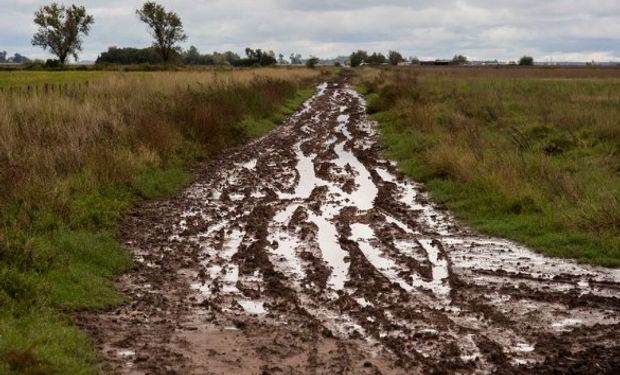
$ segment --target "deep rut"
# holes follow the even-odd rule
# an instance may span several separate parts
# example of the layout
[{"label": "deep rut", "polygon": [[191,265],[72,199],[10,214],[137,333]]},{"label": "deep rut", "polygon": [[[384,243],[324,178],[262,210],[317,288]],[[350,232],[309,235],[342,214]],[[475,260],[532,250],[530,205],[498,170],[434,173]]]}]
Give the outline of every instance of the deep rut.
[{"label": "deep rut", "polygon": [[364,100],[341,78],[322,84],[302,108],[269,135],[204,166],[196,182],[176,198],[146,203],[129,214],[120,237],[133,250],[138,266],[119,281],[130,302],[112,313],[83,315],[80,320],[99,345],[112,373],[280,374],[341,374],[481,373],[610,372],[620,369],[620,272],[543,257],[510,242],[478,235],[429,202],[421,186],[399,175],[393,163],[381,158],[373,123],[366,118]]}]

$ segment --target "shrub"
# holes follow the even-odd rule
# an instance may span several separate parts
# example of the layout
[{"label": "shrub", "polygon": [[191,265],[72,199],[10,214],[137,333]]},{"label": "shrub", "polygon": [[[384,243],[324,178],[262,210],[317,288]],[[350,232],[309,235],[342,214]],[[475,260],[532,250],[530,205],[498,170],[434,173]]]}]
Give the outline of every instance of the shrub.
[{"label": "shrub", "polygon": [[530,56],[524,56],[520,58],[518,64],[522,66],[530,66],[534,65],[534,59]]}]

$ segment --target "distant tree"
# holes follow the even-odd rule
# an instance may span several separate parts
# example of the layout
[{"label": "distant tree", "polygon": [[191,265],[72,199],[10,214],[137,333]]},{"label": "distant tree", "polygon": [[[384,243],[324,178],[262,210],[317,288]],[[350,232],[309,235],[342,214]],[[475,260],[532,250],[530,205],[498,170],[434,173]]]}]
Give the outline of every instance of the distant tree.
[{"label": "distant tree", "polygon": [[319,63],[319,59],[317,57],[311,56],[306,62],[306,67],[311,68],[315,68],[318,63]]},{"label": "distant tree", "polygon": [[281,65],[289,63],[284,59],[284,56],[281,52],[278,56],[278,64],[282,64]]},{"label": "distant tree", "polygon": [[179,51],[179,47],[175,44],[186,40],[187,36],[184,32],[182,23],[180,17],[173,11],[167,12],[163,6],[153,2],[145,2],[141,9],[135,11],[141,21],[147,24],[154,39],[153,45],[159,52],[164,62],[169,62],[173,52]]},{"label": "distant tree", "polygon": [[367,52],[362,50],[358,50],[358,51],[352,53],[349,58],[351,67],[355,67],[359,66],[363,63],[368,59],[368,54]]},{"label": "distant tree", "polygon": [[36,11],[34,15],[34,23],[38,26],[38,30],[34,35],[32,41],[32,45],[41,47],[45,50],[49,49],[58,59],[62,65],[65,63],[68,56],[73,56],[77,61],[78,57],[78,52],[82,50],[82,36],[88,35],[91,25],[95,22],[93,16],[86,13],[86,9],[82,6],[71,5],[69,8],[52,2],[50,5],[43,6]]},{"label": "distant tree", "polygon": [[238,60],[234,65],[245,66],[263,66],[274,65],[277,61],[275,57],[275,53],[273,51],[265,52],[259,49],[246,48],[245,52],[246,54],[246,58]]},{"label": "distant tree", "polygon": [[383,54],[374,52],[373,54],[367,57],[366,62],[373,65],[385,64],[387,61],[386,57]]},{"label": "distant tree", "polygon": [[405,61],[405,60],[401,54],[399,52],[395,51],[389,51],[388,58],[389,61],[391,65],[397,65],[400,63]]},{"label": "distant tree", "polygon": [[533,57],[529,56],[525,56],[521,57],[518,63],[519,65],[524,66],[530,66],[534,64],[534,60]]},{"label": "distant tree", "polygon": [[[112,46],[108,48],[108,50],[100,54],[96,61],[97,64],[107,63],[110,64],[120,64],[124,65],[137,64],[157,64],[163,62],[161,55],[153,47],[140,49],[136,48],[120,48]],[[178,59],[179,58],[177,54],[173,58]]]},{"label": "distant tree", "polygon": [[467,64],[468,60],[466,56],[462,55],[455,55],[451,62],[452,64],[456,65],[460,65]]},{"label": "distant tree", "polygon": [[411,56],[409,60],[411,64],[420,64],[420,61],[418,57],[414,56],[412,58]]},{"label": "distant tree", "polygon": [[4,63],[7,62],[7,52],[5,51],[0,51],[0,63]]},{"label": "distant tree", "polygon": [[290,58],[291,65],[292,64],[302,64],[302,55],[300,54],[295,54],[291,53]]},{"label": "distant tree", "polygon": [[184,52],[182,56],[184,64],[195,65],[201,64],[202,61],[202,57],[195,46],[192,45],[186,52]]},{"label": "distant tree", "polygon": [[218,64],[222,63],[221,64],[225,63],[235,65],[235,63],[239,61],[241,59],[239,55],[235,53],[230,51],[226,51],[226,52],[219,54],[221,53],[214,53],[214,57],[216,60],[217,65]]},{"label": "distant tree", "polygon": [[31,62],[31,60],[29,58],[18,53],[15,53],[13,57],[9,58],[9,61],[16,64],[26,64]]}]

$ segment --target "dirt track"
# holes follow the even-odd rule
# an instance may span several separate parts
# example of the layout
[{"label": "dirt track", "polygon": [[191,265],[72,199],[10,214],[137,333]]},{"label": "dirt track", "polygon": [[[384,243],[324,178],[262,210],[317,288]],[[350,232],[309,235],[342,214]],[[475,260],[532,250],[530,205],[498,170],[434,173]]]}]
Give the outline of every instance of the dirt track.
[{"label": "dirt track", "polygon": [[458,223],[443,210],[429,203],[421,187],[398,174],[393,164],[381,158],[371,122],[366,118],[363,100],[341,78],[319,86],[316,93],[294,116],[267,136],[203,167],[196,182],[174,199],[147,203],[130,214],[123,228],[122,240],[133,250],[138,266],[118,282],[131,302],[113,313],[82,315],[81,323],[93,335],[113,373],[298,374],[532,373],[612,373],[620,369],[620,270],[589,267],[541,256],[508,241],[481,236]]}]

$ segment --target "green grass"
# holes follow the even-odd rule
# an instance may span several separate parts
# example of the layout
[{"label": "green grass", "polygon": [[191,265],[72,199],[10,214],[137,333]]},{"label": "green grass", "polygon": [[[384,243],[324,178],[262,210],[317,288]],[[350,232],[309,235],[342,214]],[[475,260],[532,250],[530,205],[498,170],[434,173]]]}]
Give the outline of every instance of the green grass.
[{"label": "green grass", "polygon": [[360,91],[370,97],[369,110],[380,124],[381,139],[387,157],[397,160],[402,171],[427,186],[434,200],[444,204],[460,218],[479,231],[515,240],[550,256],[572,258],[585,263],[615,267],[620,266],[620,118],[620,82],[602,79],[570,80],[488,77],[476,70],[477,77],[437,74],[389,73],[378,79],[364,81]]},{"label": "green grass", "polygon": [[0,310],[0,330],[2,337],[0,344],[0,373],[5,374],[91,374],[100,372],[99,360],[96,354],[91,348],[90,340],[65,317],[60,316],[48,307],[24,312],[18,315],[8,312],[4,309]]},{"label": "green grass", "polygon": [[279,108],[277,112],[267,117],[259,118],[249,116],[243,119],[241,126],[245,135],[251,138],[257,138],[262,136],[272,130],[274,126],[282,121],[291,114],[306,100],[312,96],[314,92],[312,89],[301,89],[303,90],[298,90],[294,97],[286,101],[286,103]]},{"label": "green grass", "polygon": [[154,167],[150,166],[137,175],[132,184],[132,186],[141,197],[148,199],[157,198],[170,195],[186,185],[191,179],[191,173],[185,168],[181,166],[168,168]]}]

